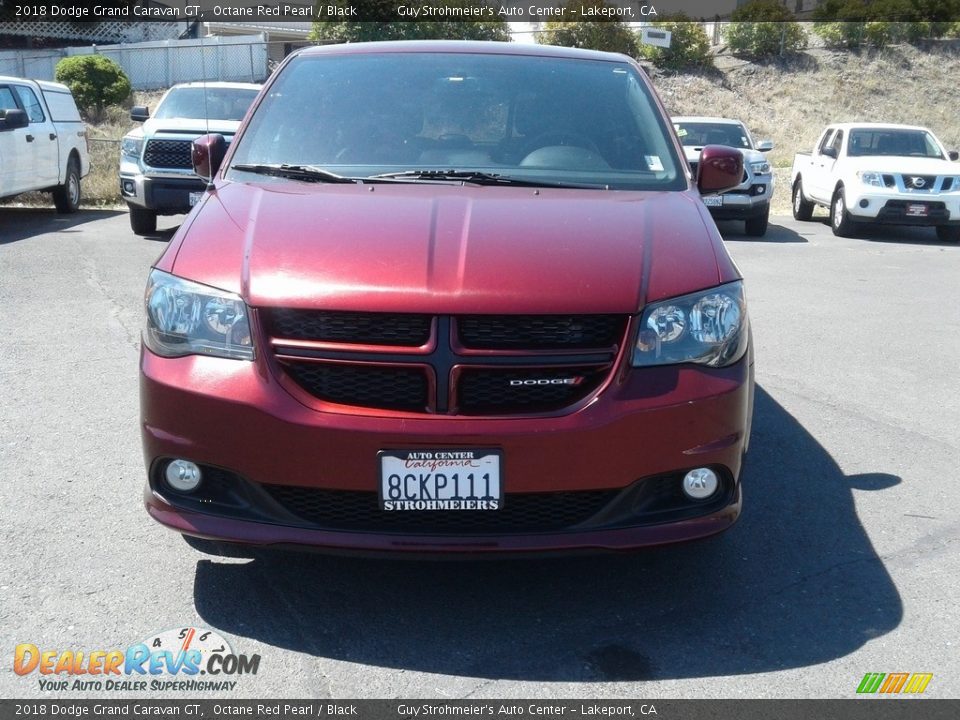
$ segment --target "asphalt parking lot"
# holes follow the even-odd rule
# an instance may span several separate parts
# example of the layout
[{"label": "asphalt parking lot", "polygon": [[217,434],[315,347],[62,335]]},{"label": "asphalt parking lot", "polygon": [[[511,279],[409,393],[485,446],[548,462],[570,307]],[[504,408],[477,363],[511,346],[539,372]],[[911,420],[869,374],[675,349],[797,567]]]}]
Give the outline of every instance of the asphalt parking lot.
[{"label": "asphalt parking lot", "polygon": [[[6,551],[0,570],[1,697],[83,697],[77,693],[41,690],[37,674],[17,676],[10,665],[14,644],[33,643],[43,650],[124,648],[167,629],[194,626],[216,630],[238,653],[261,655],[258,674],[237,677],[235,690],[204,697],[367,698],[658,698],[851,697],[866,672],[933,672],[926,696],[960,697],[960,662],[956,646],[960,485],[956,478],[960,449],[960,316],[957,309],[960,246],[938,243],[932,230],[880,229],[852,240],[835,238],[823,222],[800,223],[778,216],[764,239],[747,238],[740,223],[720,224],[729,248],[746,279],[756,346],[758,384],[752,443],[744,478],[745,512],[735,529],[711,541],[623,556],[486,562],[374,560],[262,551],[233,559],[206,555],[151,521],[142,508],[143,465],[139,440],[137,367],[142,297],[148,267],[165,247],[179,218],[167,219],[153,239],[133,236],[124,212],[88,211],[66,217],[50,211],[1,208],[0,218],[0,529]],[[173,696],[177,693],[117,691],[115,697]]]}]

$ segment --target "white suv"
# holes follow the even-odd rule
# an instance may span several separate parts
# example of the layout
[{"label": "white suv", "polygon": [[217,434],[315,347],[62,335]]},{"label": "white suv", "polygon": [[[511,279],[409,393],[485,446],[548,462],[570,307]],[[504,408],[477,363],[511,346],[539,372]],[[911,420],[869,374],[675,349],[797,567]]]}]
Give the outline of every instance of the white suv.
[{"label": "white suv", "polygon": [[745,220],[745,234],[759,237],[766,233],[774,184],[771,166],[764,154],[773,149],[774,144],[768,140],[755,143],[747,128],[738,120],[714,117],[689,117],[673,117],[672,121],[682,144],[688,161],[695,177],[701,151],[705,145],[722,145],[736,148],[742,152],[744,163],[744,174],[742,183],[737,187],[722,194],[706,195],[702,199],[714,218],[720,220]]},{"label": "white suv", "polygon": [[206,181],[193,173],[191,155],[193,139],[208,133],[220,133],[230,142],[261,86],[256,84],[217,82],[176,84],[164,95],[152,116],[148,107],[138,106],[131,109],[131,120],[144,123],[122,139],[119,177],[121,195],[129,206],[131,227],[134,233],[142,235],[155,232],[157,216],[188,212],[206,188]]}]

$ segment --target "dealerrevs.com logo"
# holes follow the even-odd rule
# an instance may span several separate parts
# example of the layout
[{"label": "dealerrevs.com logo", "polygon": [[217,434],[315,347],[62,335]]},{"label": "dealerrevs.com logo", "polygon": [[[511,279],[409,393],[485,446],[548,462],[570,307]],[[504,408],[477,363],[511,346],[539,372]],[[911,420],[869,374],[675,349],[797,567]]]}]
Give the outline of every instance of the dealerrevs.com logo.
[{"label": "dealerrevs.com logo", "polygon": [[41,691],[233,691],[238,683],[234,676],[255,675],[259,670],[260,655],[235,654],[226,639],[211,630],[193,627],[184,627],[161,632],[123,649],[42,649],[31,643],[17,644],[14,653],[13,671],[18,675],[26,677],[36,676]]},{"label": "dealerrevs.com logo", "polygon": [[900,694],[923,694],[933,677],[933,673],[901,673],[866,673],[857,688],[857,694],[873,694],[878,693],[883,695]]}]

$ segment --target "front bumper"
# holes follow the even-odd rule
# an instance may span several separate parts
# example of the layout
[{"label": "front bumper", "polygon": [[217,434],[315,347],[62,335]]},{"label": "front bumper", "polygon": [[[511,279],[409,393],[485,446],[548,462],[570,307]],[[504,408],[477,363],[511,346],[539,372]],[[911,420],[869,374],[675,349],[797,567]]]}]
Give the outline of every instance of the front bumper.
[{"label": "front bumper", "polygon": [[772,175],[758,175],[750,178],[739,187],[715,197],[720,198],[721,205],[708,205],[708,209],[712,217],[717,220],[747,220],[769,214],[770,202],[773,194],[774,184]]},{"label": "front bumper", "polygon": [[[925,226],[950,225],[960,225],[960,193],[918,192],[901,193],[894,190],[887,191],[871,187],[846,186],[843,191],[847,211],[855,221],[885,224]],[[920,214],[915,208],[925,208]]]},{"label": "front bumper", "polygon": [[208,182],[192,173],[161,175],[145,175],[128,162],[123,164],[119,177],[119,186],[122,199],[130,205],[154,211],[160,214],[176,214],[189,212],[192,206],[190,202],[190,193],[204,192]]},{"label": "front bumper", "polygon": [[[295,545],[368,552],[469,553],[623,550],[706,537],[732,526],[740,512],[739,475],[751,418],[753,384],[750,354],[734,366],[719,370],[682,366],[634,370],[618,377],[591,403],[576,412],[551,417],[471,418],[416,416],[365,416],[308,409],[279,387],[262,358],[254,363],[203,357],[164,359],[144,350],[141,365],[141,408],[145,459],[150,477],[145,493],[146,509],[155,520],[183,534],[255,545]],[[536,494],[610,492],[622,504],[646,484],[696,467],[711,466],[724,478],[723,492],[699,506],[692,501],[676,512],[651,512],[594,514],[590,520],[548,530],[528,531],[520,526],[501,532],[395,530],[313,520],[259,498],[283,492],[376,496],[378,450],[426,448],[496,447],[503,451],[502,473],[509,507],[512,493],[536,499]],[[180,457],[217,469],[248,487],[251,500],[243,507],[194,502],[165,487],[158,471],[167,459]]]}]

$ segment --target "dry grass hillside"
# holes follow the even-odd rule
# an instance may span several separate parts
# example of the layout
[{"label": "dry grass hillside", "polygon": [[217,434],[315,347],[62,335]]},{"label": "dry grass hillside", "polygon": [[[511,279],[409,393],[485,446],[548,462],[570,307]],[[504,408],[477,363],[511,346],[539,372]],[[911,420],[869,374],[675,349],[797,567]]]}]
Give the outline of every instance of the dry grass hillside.
[{"label": "dry grass hillside", "polygon": [[931,128],[949,149],[960,149],[960,45],[951,41],[921,50],[907,45],[857,53],[814,50],[787,61],[764,64],[747,63],[721,54],[717,58],[718,71],[697,75],[670,75],[654,73],[653,80],[669,112],[676,115],[706,115],[738,118],[747,124],[755,139],[772,139],[776,148],[768,155],[776,170],[777,185],[773,212],[788,213],[790,172],[795,151],[810,151],[824,126],[835,121],[869,121],[919,124]]},{"label": "dry grass hillside", "polygon": [[[768,155],[776,170],[778,186],[774,199],[774,213],[789,213],[789,175],[795,151],[809,151],[826,123],[842,121],[882,121],[920,124],[931,128],[950,149],[960,149],[960,42],[946,41],[921,49],[906,45],[854,53],[813,49],[788,61],[754,64],[720,53],[715,60],[719,69],[703,74],[665,74],[653,71],[653,80],[671,115],[716,115],[741,119],[750,127],[755,139],[772,139],[776,148]],[[110,108],[103,123],[90,126],[92,173],[84,182],[85,205],[111,205],[119,203],[117,176],[120,137],[135,125],[128,119],[128,109]],[[155,106],[162,93],[136,94],[133,103]],[[7,202],[49,204],[49,197],[30,194]]]}]

